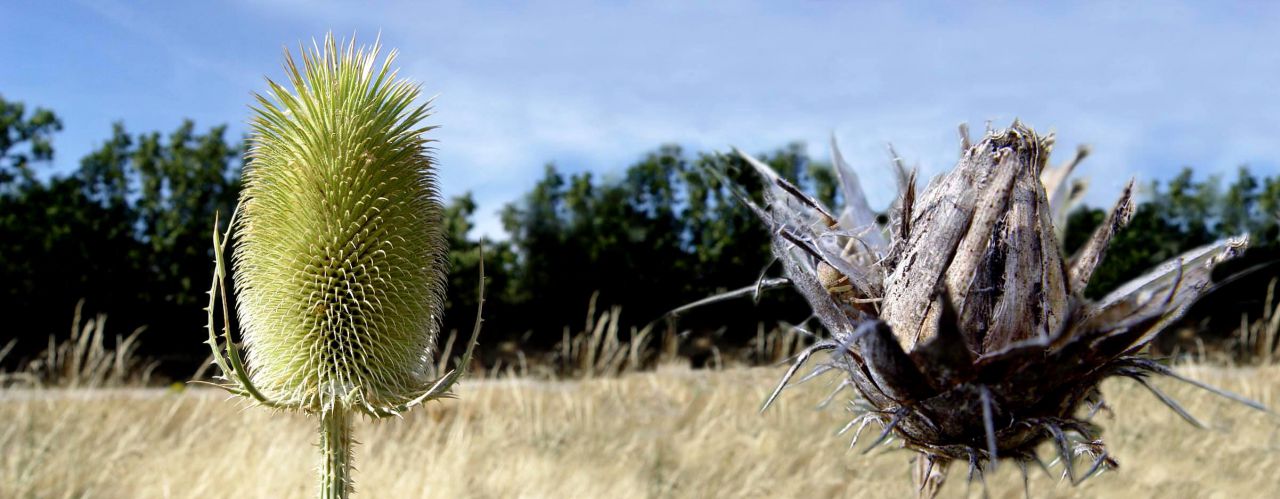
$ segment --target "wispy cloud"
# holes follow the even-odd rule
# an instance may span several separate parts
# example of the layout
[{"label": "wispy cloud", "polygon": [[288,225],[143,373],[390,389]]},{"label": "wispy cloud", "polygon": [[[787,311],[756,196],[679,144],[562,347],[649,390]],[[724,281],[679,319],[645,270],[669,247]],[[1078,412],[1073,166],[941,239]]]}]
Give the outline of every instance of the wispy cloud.
[{"label": "wispy cloud", "polygon": [[204,47],[197,48],[189,45],[189,40],[181,33],[174,31],[169,23],[159,22],[145,10],[134,5],[113,0],[101,0],[97,1],[77,0],[78,4],[92,11],[105,20],[138,37],[173,59],[192,68],[205,73],[221,77],[225,84],[243,84],[259,79],[258,74],[234,63],[234,54],[211,51]]},{"label": "wispy cloud", "polygon": [[[180,23],[208,16],[201,6],[138,14],[135,26],[166,25],[164,34],[184,49],[174,56],[196,61],[234,61],[234,71],[278,72],[277,47],[331,30],[371,40],[376,33],[402,52],[403,74],[422,82],[427,93],[441,94],[436,104],[442,179],[448,193],[474,191],[481,203],[480,232],[499,235],[496,211],[530,186],[545,162],[555,161],[568,171],[591,169],[617,172],[656,144],[675,141],[695,148],[765,150],[799,139],[808,142],[814,155],[825,158],[825,139],[835,131],[849,157],[873,185],[891,187],[884,144],[891,140],[909,161],[919,163],[927,174],[939,173],[956,159],[955,125],[966,120],[978,131],[988,119],[1000,126],[1017,117],[1041,129],[1058,129],[1060,152],[1085,141],[1096,151],[1079,173],[1092,179],[1091,203],[1107,204],[1128,177],[1162,178],[1181,165],[1193,165],[1207,173],[1227,172],[1246,162],[1275,174],[1280,156],[1280,96],[1272,88],[1280,75],[1280,9],[1269,4],[1170,2],[1136,5],[1104,2],[1061,5],[1003,3],[959,4],[709,2],[543,3],[455,2],[364,5],[283,1],[241,3],[227,16],[237,20],[234,45],[207,38],[215,32],[188,29]],[[261,84],[234,89],[228,81],[210,81],[200,91],[241,99]],[[244,108],[231,108],[225,121],[241,122]]]}]

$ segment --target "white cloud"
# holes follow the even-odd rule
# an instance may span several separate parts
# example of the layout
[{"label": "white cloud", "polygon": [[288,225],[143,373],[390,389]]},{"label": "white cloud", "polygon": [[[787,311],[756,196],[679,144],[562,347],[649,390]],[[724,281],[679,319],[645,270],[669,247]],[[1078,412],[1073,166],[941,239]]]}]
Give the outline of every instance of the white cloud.
[{"label": "white cloud", "polygon": [[[280,1],[239,5],[238,28],[272,49],[243,61],[217,40],[182,40],[183,28],[170,25],[150,37],[175,40],[181,50],[170,55],[192,61],[235,61],[224,73],[278,71],[275,48],[330,29],[370,40],[378,31],[387,45],[401,49],[402,75],[421,81],[427,94],[438,93],[439,155],[446,194],[474,191],[481,203],[480,232],[499,236],[496,210],[530,187],[549,160],[567,169],[621,169],[660,143],[678,141],[693,148],[726,150],[731,145],[758,152],[802,139],[816,157],[825,158],[827,137],[835,130],[848,157],[872,185],[890,187],[884,143],[892,141],[902,155],[932,175],[950,166],[957,154],[956,124],[967,120],[978,134],[987,119],[1002,127],[1016,116],[1042,130],[1057,129],[1061,160],[1083,141],[1096,151],[1079,173],[1091,177],[1090,203],[1108,205],[1127,177],[1161,178],[1185,164],[1211,172],[1231,173],[1238,164],[1251,163],[1273,175],[1280,158],[1280,96],[1273,89],[1280,73],[1280,11],[1270,4],[1133,3],[1023,4],[1019,3],[927,4],[712,2],[609,3],[577,2],[519,3],[445,2],[366,5]],[[241,97],[258,88],[229,88],[226,79],[199,90]],[[128,19],[130,25],[163,26],[166,21],[138,10]],[[229,109],[227,121],[242,122],[244,109]],[[200,12],[170,13],[169,18],[200,17]]]},{"label": "white cloud", "polygon": [[[1277,158],[1278,99],[1268,86],[1280,73],[1280,61],[1260,48],[1279,42],[1276,23],[1249,12],[1224,13],[1218,8],[1184,4],[1123,8],[1100,4],[1035,11],[1019,5],[985,6],[966,12],[947,6],[916,8],[808,4],[786,12],[765,4],[732,4],[733,9],[629,4],[624,6],[579,5],[533,9],[423,10],[419,15],[377,19],[406,33],[404,52],[429,54],[414,72],[445,75],[439,84],[469,90],[444,94],[457,113],[477,112],[452,125],[451,157],[503,185],[497,192],[517,193],[539,174],[543,161],[570,156],[590,159],[595,167],[621,168],[651,146],[673,140],[722,150],[733,144],[755,151],[798,139],[809,141],[813,153],[825,157],[825,137],[834,128],[852,159],[869,173],[869,182],[887,186],[885,141],[933,174],[949,166],[956,156],[955,124],[969,120],[978,131],[987,118],[1002,126],[1015,117],[1059,133],[1059,150],[1071,151],[1080,141],[1095,145],[1095,154],[1081,170],[1095,185],[1089,201],[1106,205],[1129,176],[1158,177],[1186,162],[1213,172],[1229,171],[1239,163]],[[432,18],[461,29],[410,29],[409,25]]]}]

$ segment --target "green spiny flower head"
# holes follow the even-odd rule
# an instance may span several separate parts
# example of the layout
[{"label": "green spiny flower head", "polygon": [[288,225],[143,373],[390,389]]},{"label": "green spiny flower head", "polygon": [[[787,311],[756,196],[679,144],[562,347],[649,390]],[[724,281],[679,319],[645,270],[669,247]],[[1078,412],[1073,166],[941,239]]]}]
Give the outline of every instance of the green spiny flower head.
[{"label": "green spiny flower head", "polygon": [[271,92],[257,97],[234,257],[239,316],[248,349],[253,382],[267,395],[310,412],[325,412],[336,404],[361,408],[371,413],[410,401],[429,380],[429,363],[441,319],[447,255],[430,146],[423,133],[435,128],[421,124],[429,113],[428,104],[414,105],[420,93],[416,84],[398,78],[392,68],[394,50],[378,64],[380,48],[337,43],[330,34],[322,45],[302,50],[300,68],[286,51],[285,65],[292,90],[268,80]]}]

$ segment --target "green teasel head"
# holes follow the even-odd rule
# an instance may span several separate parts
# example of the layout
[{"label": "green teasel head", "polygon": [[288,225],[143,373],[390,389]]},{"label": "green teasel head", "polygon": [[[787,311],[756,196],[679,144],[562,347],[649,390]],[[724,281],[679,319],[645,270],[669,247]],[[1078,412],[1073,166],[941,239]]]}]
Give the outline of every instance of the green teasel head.
[{"label": "green teasel head", "polygon": [[[216,264],[209,293],[207,339],[220,374],[213,385],[273,409],[301,411],[320,416],[320,498],[347,498],[352,489],[353,413],[360,412],[376,418],[397,415],[425,402],[453,396],[452,389],[470,364],[482,322],[484,267],[481,259],[476,317],[472,334],[454,369],[433,379],[431,360],[441,319],[447,264],[447,247],[429,140],[422,136],[434,127],[421,125],[429,113],[428,104],[416,105],[418,86],[395,77],[393,51],[379,63],[379,47],[357,47],[354,42],[339,44],[329,35],[322,46],[302,51],[301,69],[286,51],[286,69],[293,91],[268,80],[270,93],[258,96],[240,202],[224,233],[215,226],[212,236]],[[234,232],[236,239],[233,258],[238,315],[250,362],[246,363],[232,334],[225,255]]]},{"label": "green teasel head", "polygon": [[308,412],[322,413],[337,405],[364,409],[373,414],[410,402],[431,382],[431,360],[441,319],[447,268],[447,249],[429,139],[422,135],[435,127],[421,124],[429,114],[429,103],[417,104],[419,86],[398,78],[392,67],[394,50],[379,62],[380,48],[337,43],[330,34],[323,44],[302,50],[300,67],[286,51],[286,71],[292,90],[269,80],[270,93],[258,96],[252,128],[233,257],[238,315],[247,347],[251,381],[266,397]]}]

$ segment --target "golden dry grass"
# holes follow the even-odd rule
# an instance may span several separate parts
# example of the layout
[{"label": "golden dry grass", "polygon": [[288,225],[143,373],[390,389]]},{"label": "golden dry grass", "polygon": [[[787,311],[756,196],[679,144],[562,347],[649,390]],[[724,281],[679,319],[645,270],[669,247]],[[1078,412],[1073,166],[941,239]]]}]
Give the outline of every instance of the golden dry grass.
[{"label": "golden dry grass", "polygon": [[[403,419],[357,424],[356,486],[359,498],[426,497],[455,498],[566,497],[621,499],[636,497],[911,497],[908,453],[886,447],[867,455],[847,450],[847,438],[833,436],[848,418],[843,408],[813,409],[827,391],[820,380],[790,391],[763,417],[755,412],[780,374],[779,369],[738,369],[716,372],[667,369],[609,379],[569,382],[513,380],[468,381],[461,388],[461,399],[413,411]],[[249,407],[208,390],[194,390],[0,391],[0,497],[310,497],[313,493],[315,420]],[[1123,466],[1074,488],[1038,472],[1031,473],[1033,497],[1268,497],[1280,488],[1280,418],[1256,412],[1170,380],[1156,382],[1213,428],[1204,431],[1192,428],[1130,380],[1103,386],[1116,417],[1102,416],[1106,441]],[[1236,391],[1275,407],[1280,406],[1280,368],[1224,369],[1184,368],[1188,375]],[[991,497],[1022,497],[1021,479],[1014,466],[1004,466],[989,480]],[[980,486],[969,486],[955,469],[942,497],[981,496]]]}]

